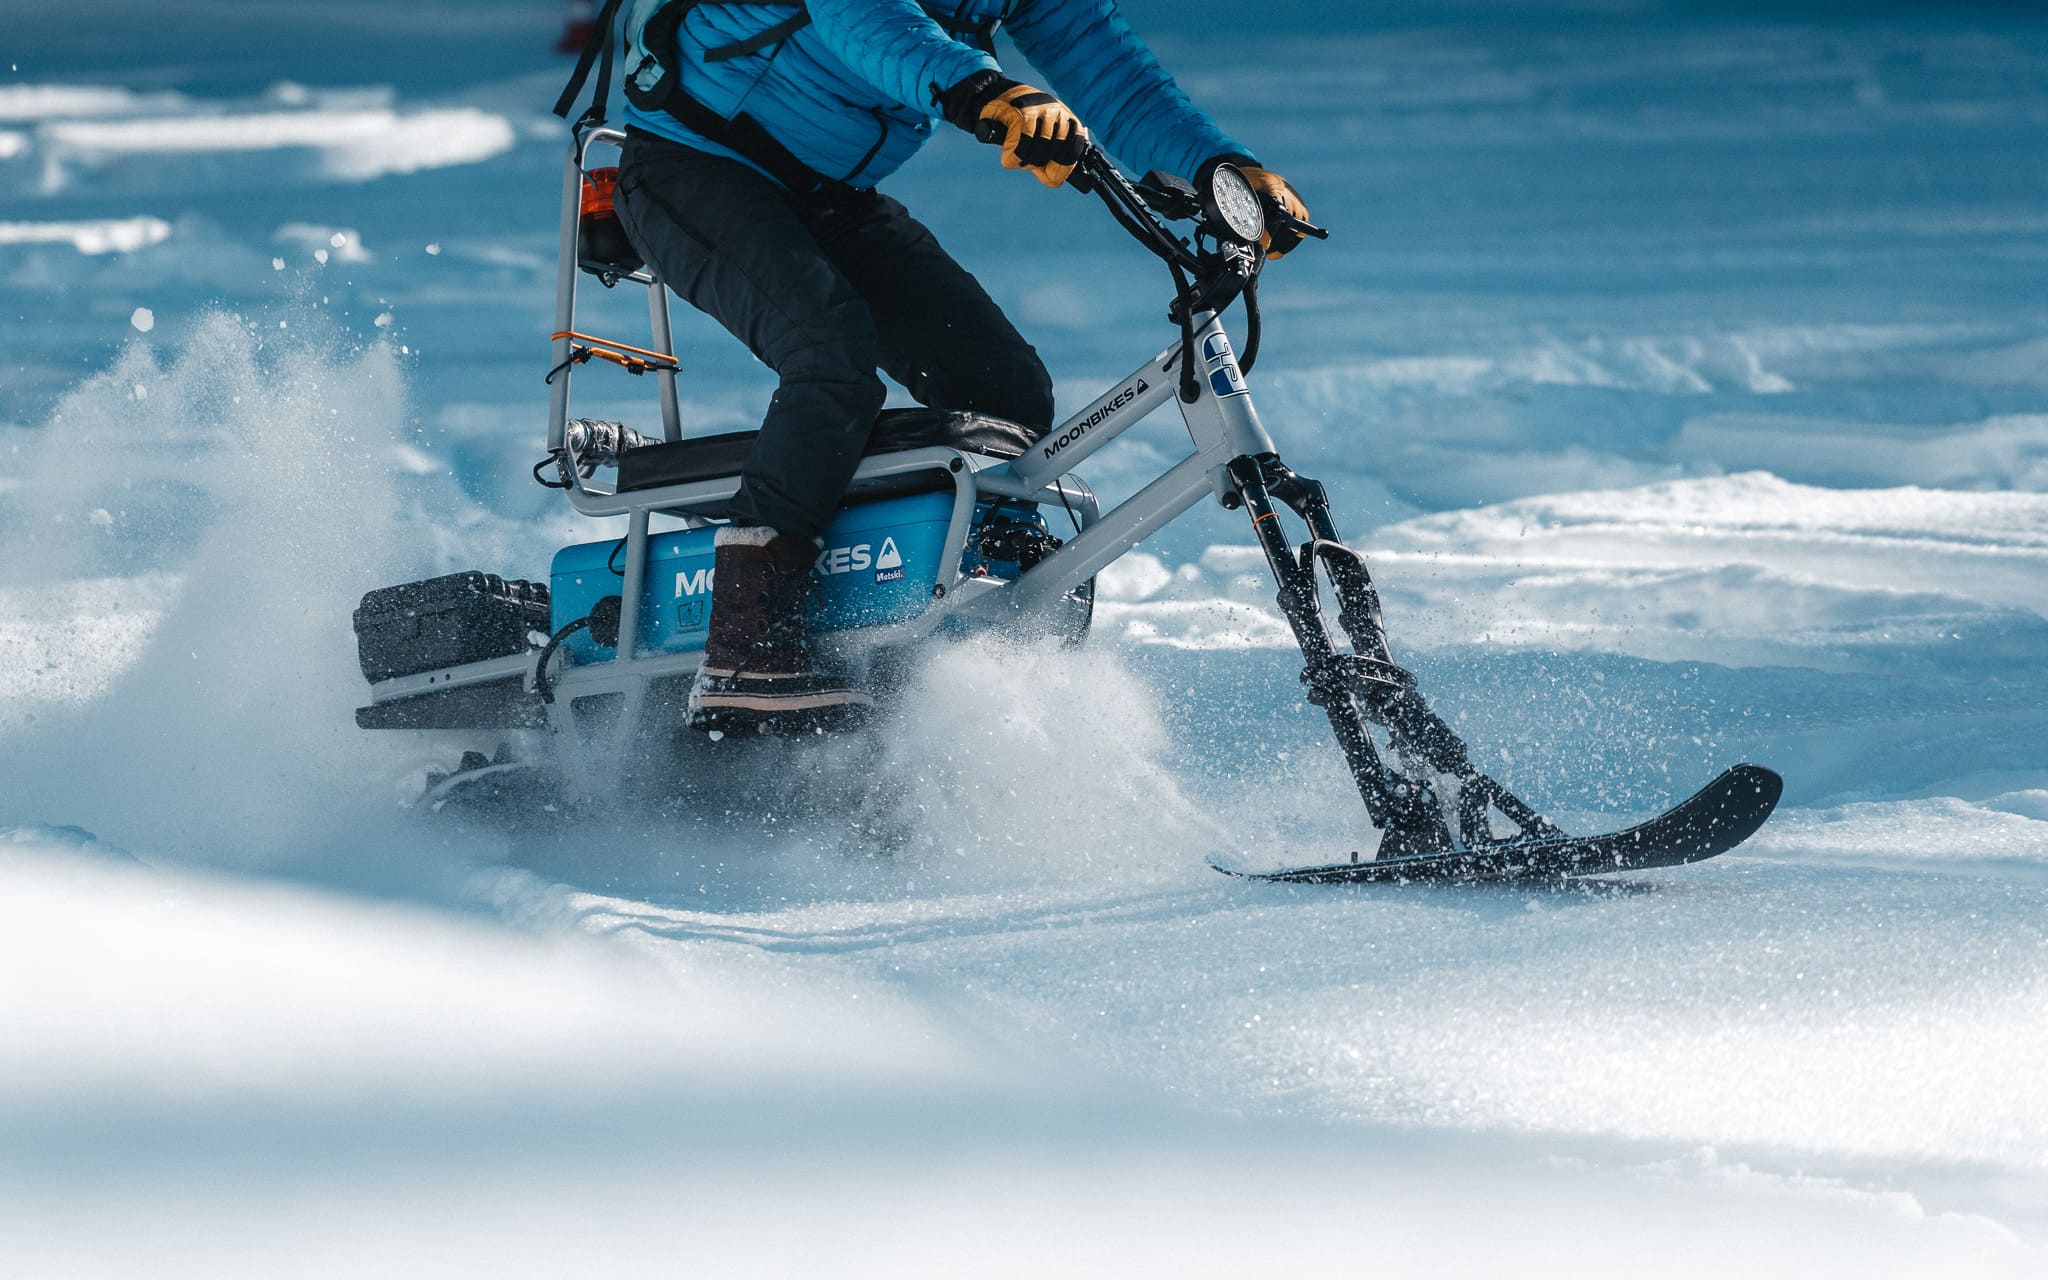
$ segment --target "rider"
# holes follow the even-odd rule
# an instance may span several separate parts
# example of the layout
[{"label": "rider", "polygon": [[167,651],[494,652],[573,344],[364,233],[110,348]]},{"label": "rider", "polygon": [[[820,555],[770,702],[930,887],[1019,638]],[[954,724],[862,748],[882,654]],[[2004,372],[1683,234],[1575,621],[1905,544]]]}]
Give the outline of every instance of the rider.
[{"label": "rider", "polygon": [[[1215,163],[1237,163],[1265,199],[1298,219],[1308,215],[1296,192],[1192,105],[1122,18],[1112,0],[806,0],[800,5],[746,0],[629,0],[628,127],[617,191],[618,215],[637,249],[676,293],[720,322],[781,378],[731,504],[732,524],[717,531],[709,640],[688,702],[692,726],[792,728],[850,720],[872,702],[865,693],[814,669],[803,614],[821,534],[843,497],[885,397],[878,367],[930,408],[984,413],[1044,430],[1054,421],[1051,381],[1039,357],[978,284],[899,203],[874,189],[929,138],[938,118],[1001,143],[1001,163],[1057,188],[1073,173],[1087,137],[1079,116],[1096,121],[1110,150],[1139,172],[1157,169],[1199,181]],[[992,36],[999,23],[1061,97],[1009,78],[995,60]]]}]

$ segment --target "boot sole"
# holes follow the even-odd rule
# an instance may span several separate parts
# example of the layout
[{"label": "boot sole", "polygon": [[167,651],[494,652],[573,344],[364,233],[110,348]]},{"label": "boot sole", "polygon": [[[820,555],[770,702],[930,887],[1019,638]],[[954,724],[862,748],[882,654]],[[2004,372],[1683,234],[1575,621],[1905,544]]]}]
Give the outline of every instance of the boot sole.
[{"label": "boot sole", "polygon": [[818,732],[841,732],[858,729],[870,721],[876,709],[872,699],[863,694],[832,693],[778,697],[726,693],[690,703],[686,724],[695,731],[731,734],[808,734]]}]

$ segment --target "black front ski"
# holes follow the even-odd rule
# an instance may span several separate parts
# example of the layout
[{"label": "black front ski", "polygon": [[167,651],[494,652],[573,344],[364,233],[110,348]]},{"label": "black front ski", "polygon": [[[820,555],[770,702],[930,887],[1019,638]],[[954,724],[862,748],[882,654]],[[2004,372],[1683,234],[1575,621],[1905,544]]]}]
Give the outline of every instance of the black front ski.
[{"label": "black front ski", "polygon": [[1425,881],[1550,880],[1684,864],[1704,860],[1736,847],[1761,827],[1779,801],[1783,785],[1780,775],[1760,765],[1736,765],[1679,805],[1634,827],[1608,834],[1579,837],[1565,835],[1511,840],[1453,852],[1387,857],[1327,865],[1264,871],[1251,870],[1211,859],[1216,870],[1240,878],[1287,883],[1330,883],[1364,881]]},{"label": "black front ski", "polygon": [[[1390,880],[1554,879],[1698,861],[1735,847],[1765,822],[1782,793],[1782,779],[1761,765],[1738,765],[1671,811],[1628,830],[1591,837],[1571,837],[1477,765],[1457,732],[1429,706],[1412,675],[1392,658],[1378,594],[1361,554],[1341,542],[1322,485],[1291,470],[1273,452],[1236,457],[1227,466],[1233,487],[1224,504],[1245,510],[1279,589],[1275,599],[1303,654],[1305,695],[1328,719],[1380,842],[1374,859],[1269,872],[1216,863],[1218,871],[1246,878],[1301,883]],[[1350,648],[1342,650],[1323,613],[1322,583],[1326,578],[1336,600],[1338,624]],[[1307,525],[1308,539],[1296,546],[1281,529],[1283,508]]]}]

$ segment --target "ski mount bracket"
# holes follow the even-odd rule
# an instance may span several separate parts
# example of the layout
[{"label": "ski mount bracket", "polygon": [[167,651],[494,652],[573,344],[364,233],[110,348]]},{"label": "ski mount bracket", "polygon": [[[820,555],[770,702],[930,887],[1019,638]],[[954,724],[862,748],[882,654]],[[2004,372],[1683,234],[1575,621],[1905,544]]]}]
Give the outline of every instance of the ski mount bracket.
[{"label": "ski mount bracket", "polygon": [[[1226,468],[1279,588],[1276,601],[1303,654],[1305,697],[1326,713],[1370,819],[1381,833],[1379,859],[1433,856],[1564,836],[1561,829],[1472,763],[1467,746],[1423,698],[1414,675],[1394,661],[1387,639],[1380,599],[1362,556],[1340,540],[1322,484],[1291,471],[1275,453],[1261,453],[1234,458]],[[1340,649],[1324,613],[1322,585],[1326,579],[1335,598],[1338,624],[1350,651]],[[1298,546],[1288,541],[1276,502],[1306,524],[1309,538]],[[1393,760],[1384,757],[1373,730],[1384,732]],[[1511,835],[1496,834],[1496,818],[1514,827]]]}]

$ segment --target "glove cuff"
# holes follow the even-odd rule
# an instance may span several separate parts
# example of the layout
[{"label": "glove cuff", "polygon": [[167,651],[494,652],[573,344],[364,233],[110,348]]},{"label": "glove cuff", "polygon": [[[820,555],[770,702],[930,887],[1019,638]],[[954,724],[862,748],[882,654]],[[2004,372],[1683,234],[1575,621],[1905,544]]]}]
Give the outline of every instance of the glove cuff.
[{"label": "glove cuff", "polygon": [[968,133],[974,132],[982,110],[987,103],[1019,84],[996,71],[987,69],[973,73],[948,89],[941,90],[934,86],[933,99],[948,122]]}]

